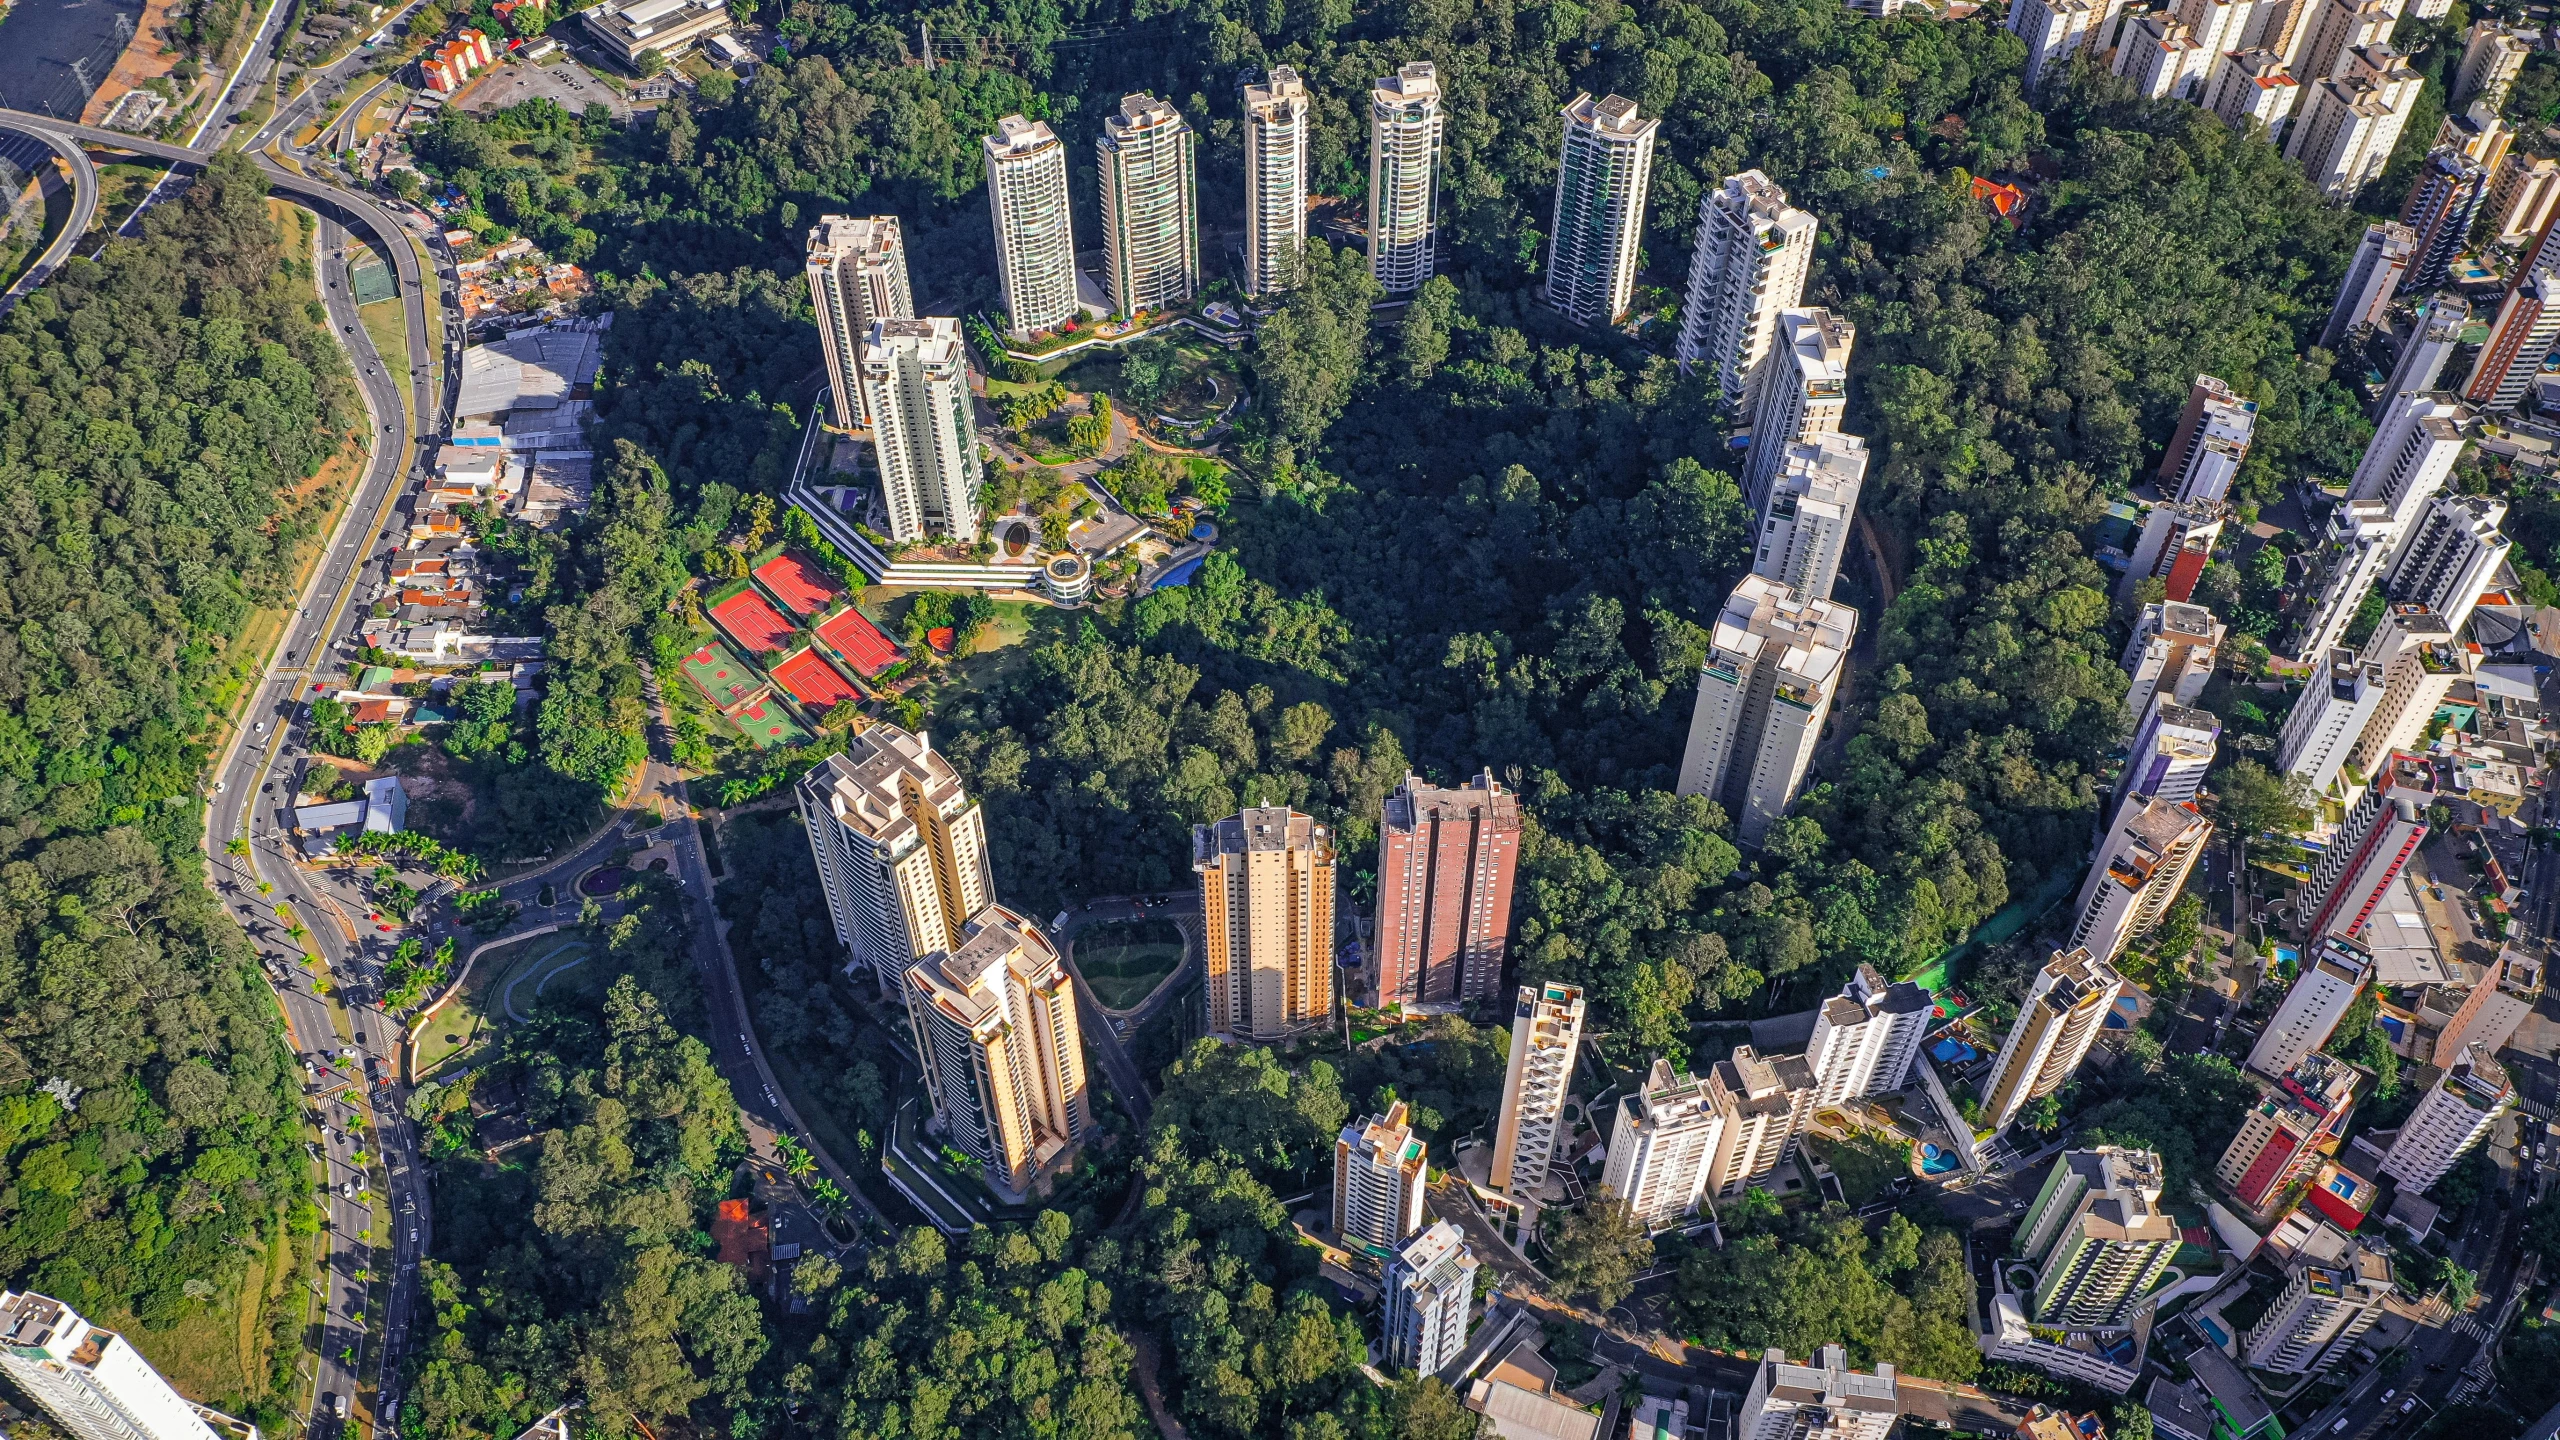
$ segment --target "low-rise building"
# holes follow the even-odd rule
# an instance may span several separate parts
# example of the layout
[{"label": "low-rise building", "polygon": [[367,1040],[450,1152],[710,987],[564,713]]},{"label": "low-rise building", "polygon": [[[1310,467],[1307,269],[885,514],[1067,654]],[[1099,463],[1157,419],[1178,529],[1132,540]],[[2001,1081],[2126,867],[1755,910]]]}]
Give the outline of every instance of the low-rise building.
[{"label": "low-rise building", "polygon": [[596,41],[617,63],[636,72],[642,69],[646,55],[672,58],[699,40],[727,31],[732,24],[725,0],[612,0],[582,13],[581,18]]}]

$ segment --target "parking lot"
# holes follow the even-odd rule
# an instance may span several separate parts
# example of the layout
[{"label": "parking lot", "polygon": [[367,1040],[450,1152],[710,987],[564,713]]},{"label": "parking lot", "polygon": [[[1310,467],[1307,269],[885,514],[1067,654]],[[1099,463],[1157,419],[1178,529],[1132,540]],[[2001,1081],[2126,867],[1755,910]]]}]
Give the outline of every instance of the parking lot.
[{"label": "parking lot", "polygon": [[581,114],[590,103],[605,103],[618,123],[630,121],[631,106],[615,88],[605,84],[575,60],[558,60],[543,64],[502,64],[469,87],[457,105],[468,113],[484,116],[534,98],[549,98],[573,114]]}]

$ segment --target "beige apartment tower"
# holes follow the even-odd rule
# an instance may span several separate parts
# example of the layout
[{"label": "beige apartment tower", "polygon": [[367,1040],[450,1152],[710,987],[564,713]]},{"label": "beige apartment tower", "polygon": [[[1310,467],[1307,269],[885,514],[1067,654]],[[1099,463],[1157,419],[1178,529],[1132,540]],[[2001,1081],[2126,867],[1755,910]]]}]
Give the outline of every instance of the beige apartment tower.
[{"label": "beige apartment tower", "polygon": [[1573,1072],[1585,1007],[1580,988],[1551,981],[1519,987],[1511,1028],[1510,1052],[1499,1109],[1497,1135],[1490,1176],[1493,1187],[1515,1198],[1534,1197],[1546,1181]]},{"label": "beige apartment tower", "polygon": [[860,348],[858,386],[870,424],[889,536],[900,544],[942,535],[967,544],[978,539],[981,466],[970,398],[966,349],[955,318],[874,320]]},{"label": "beige apartment tower", "polygon": [[1437,180],[1443,125],[1435,66],[1428,62],[1413,62],[1376,81],[1370,95],[1370,168],[1367,218],[1370,268],[1374,277],[1389,294],[1410,294],[1436,271]]},{"label": "beige apartment tower", "polygon": [[1000,906],[990,906],[966,926],[960,945],[922,959],[905,973],[905,994],[910,1024],[934,1107],[935,1125],[958,1147],[980,1160],[991,1183],[1013,1198],[1026,1194],[1033,1178],[1086,1132],[1090,1122],[1087,1085],[1072,983],[1056,948],[1035,924]]},{"label": "beige apartment tower", "polygon": [[877,722],[849,739],[845,750],[808,771],[797,784],[797,799],[837,937],[856,965],[872,968],[883,992],[919,958],[962,945],[966,923],[995,900],[982,814],[947,759],[932,749],[929,736]]},{"label": "beige apartment tower", "polygon": [[1989,1130],[1995,1134],[2006,1127],[2029,1103],[2057,1092],[2082,1064],[2124,982],[2112,966],[2084,949],[2056,953],[2032,983],[2030,991],[1983,1086],[1983,1108]]},{"label": "beige apartment tower", "polygon": [[1823,599],[1791,595],[1785,582],[1755,573],[1738,583],[1715,624],[1702,670],[1676,790],[1680,795],[1702,795],[1719,802],[1735,820],[1740,841],[1756,848],[1791,803],[1809,766],[1855,634],[1858,616],[1853,608]]},{"label": "beige apartment tower", "polygon": [[1772,482],[1784,467],[1789,445],[1821,445],[1823,437],[1839,433],[1846,406],[1848,366],[1856,328],[1847,318],[1820,307],[1779,311],[1775,346],[1766,361],[1769,371],[1750,419],[1751,445],[1745,456],[1744,490],[1746,502],[1756,513],[1765,511]]},{"label": "beige apartment tower", "polygon": [[1187,302],[1199,284],[1198,231],[1194,177],[1194,131],[1170,104],[1144,93],[1124,96],[1117,113],[1106,116],[1096,146],[1104,232],[1106,283],[1112,310],[1126,317]]},{"label": "beige apartment tower", "polygon": [[1393,1250],[1422,1227],[1424,1186],[1428,1175],[1427,1146],[1411,1130],[1407,1104],[1399,1099],[1383,1114],[1346,1127],[1338,1135],[1331,1216],[1335,1233],[1346,1246],[1364,1242],[1382,1253]]},{"label": "beige apartment tower", "polygon": [[1712,1084],[1710,1074],[1678,1075],[1662,1058],[1656,1058],[1642,1087],[1620,1100],[1608,1143],[1603,1182],[1634,1217],[1651,1233],[1673,1228],[1696,1211],[1714,1168],[1728,1118],[1720,1103],[1724,1092]]},{"label": "beige apartment tower", "polygon": [[1641,118],[1635,102],[1614,94],[1596,101],[1586,91],[1562,108],[1563,144],[1551,221],[1546,300],[1576,324],[1614,327],[1629,309],[1638,262],[1658,119]]},{"label": "beige apartment tower", "polygon": [[859,383],[859,354],[874,320],[914,318],[900,223],[896,216],[850,217],[825,215],[808,235],[807,276],[829,378],[836,427],[849,430],[869,423]]},{"label": "beige apartment tower", "polygon": [[996,133],[983,138],[991,215],[1001,284],[1012,337],[1022,340],[1055,328],[1080,313],[1065,148],[1048,125],[1015,115],[1001,118]]},{"label": "beige apartment tower", "polygon": [[1814,216],[1789,204],[1785,191],[1757,169],[1731,176],[1701,200],[1675,353],[1683,373],[1703,366],[1714,376],[1727,410],[1746,417],[1756,411],[1763,363],[1777,342],[1779,313],[1799,306],[1809,272],[1818,226]]},{"label": "beige apartment tower", "polygon": [[1285,65],[1272,67],[1263,84],[1244,86],[1246,207],[1244,279],[1249,294],[1266,297],[1289,288],[1307,238],[1307,193],[1312,130],[1309,95],[1296,69]]},{"label": "beige apartment tower", "polygon": [[1308,815],[1277,806],[1249,808],[1223,821],[1194,827],[1194,868],[1201,886],[1208,1028],[1216,1034],[1270,1041],[1330,1020],[1332,1012],[1335,857],[1332,835]]},{"label": "beige apartment tower", "polygon": [[1820,1085],[1805,1056],[1793,1053],[1761,1058],[1750,1045],[1742,1045],[1709,1071],[1709,1090],[1714,1104],[1726,1117],[1704,1189],[1718,1198],[1735,1198],[1771,1174],[1793,1153]]}]

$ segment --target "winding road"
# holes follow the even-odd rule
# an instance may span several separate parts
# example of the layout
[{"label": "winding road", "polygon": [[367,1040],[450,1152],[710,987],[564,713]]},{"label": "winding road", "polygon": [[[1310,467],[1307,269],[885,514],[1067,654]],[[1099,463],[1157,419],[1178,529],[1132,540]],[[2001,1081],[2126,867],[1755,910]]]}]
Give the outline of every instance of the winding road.
[{"label": "winding road", "polygon": [[27,294],[32,292],[68,259],[75,244],[86,235],[93,223],[101,191],[95,167],[81,146],[68,142],[63,136],[0,119],[0,128],[34,138],[54,150],[72,171],[73,206],[65,224],[16,282],[0,295],[0,315],[5,315]]}]

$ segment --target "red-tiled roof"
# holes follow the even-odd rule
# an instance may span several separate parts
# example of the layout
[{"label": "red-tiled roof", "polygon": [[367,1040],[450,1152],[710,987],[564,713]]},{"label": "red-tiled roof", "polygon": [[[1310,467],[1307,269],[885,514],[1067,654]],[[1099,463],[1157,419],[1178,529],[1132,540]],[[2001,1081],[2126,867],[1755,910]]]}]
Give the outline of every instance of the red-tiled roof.
[{"label": "red-tiled roof", "polygon": [[792,551],[786,551],[753,570],[754,578],[792,612],[805,617],[819,613],[841,593],[842,587]]},{"label": "red-tiled roof", "polygon": [[773,667],[770,673],[775,682],[795,699],[821,714],[841,701],[858,698],[858,692],[837,670],[812,648],[804,648]]},{"label": "red-tiled roof", "polygon": [[898,647],[854,607],[849,606],[817,627],[817,636],[839,654],[865,679],[875,678],[899,660]]},{"label": "red-tiled roof", "polygon": [[785,643],[794,627],[752,590],[744,590],[711,608],[711,617],[751,655],[760,655]]},{"label": "red-tiled roof", "polygon": [[946,654],[950,652],[955,640],[955,628],[946,626],[930,628],[926,633],[926,641],[935,651]]}]

